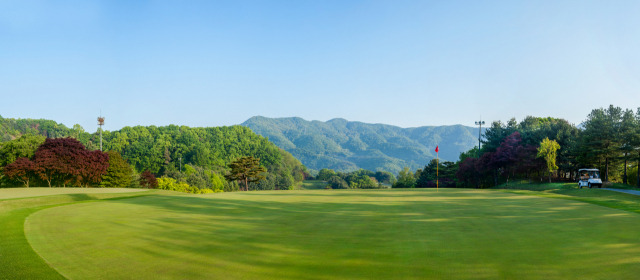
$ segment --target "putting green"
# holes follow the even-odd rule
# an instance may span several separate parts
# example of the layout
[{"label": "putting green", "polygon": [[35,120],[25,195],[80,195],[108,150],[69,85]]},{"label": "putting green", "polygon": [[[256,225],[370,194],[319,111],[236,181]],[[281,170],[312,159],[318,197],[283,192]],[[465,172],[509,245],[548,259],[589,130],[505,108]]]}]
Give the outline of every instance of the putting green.
[{"label": "putting green", "polygon": [[307,191],[228,193],[199,196],[152,195],[108,201],[75,204],[47,209],[34,213],[25,221],[25,233],[34,250],[66,278],[77,279],[384,279],[462,278],[467,279],[583,279],[587,278],[632,279],[640,275],[640,215],[580,202],[492,191],[447,189],[439,190]]}]

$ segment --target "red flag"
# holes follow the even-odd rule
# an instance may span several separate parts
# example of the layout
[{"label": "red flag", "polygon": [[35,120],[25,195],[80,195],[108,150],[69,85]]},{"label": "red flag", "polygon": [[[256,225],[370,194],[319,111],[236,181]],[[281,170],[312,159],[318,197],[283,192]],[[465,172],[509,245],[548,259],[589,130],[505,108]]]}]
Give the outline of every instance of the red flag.
[{"label": "red flag", "polygon": [[437,145],[435,151],[437,154],[439,151],[439,149]]}]

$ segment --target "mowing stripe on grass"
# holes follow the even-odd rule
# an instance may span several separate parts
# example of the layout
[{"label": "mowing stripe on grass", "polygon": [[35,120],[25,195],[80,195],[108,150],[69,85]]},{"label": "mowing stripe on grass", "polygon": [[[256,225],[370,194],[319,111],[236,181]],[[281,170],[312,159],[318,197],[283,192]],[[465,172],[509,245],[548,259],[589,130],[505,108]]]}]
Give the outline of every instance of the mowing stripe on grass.
[{"label": "mowing stripe on grass", "polygon": [[139,192],[148,191],[145,189],[119,188],[73,188],[68,188],[0,188],[0,200],[7,199],[14,199],[21,198],[45,196],[67,194],[88,194],[111,193],[122,193]]},{"label": "mowing stripe on grass", "polygon": [[56,206],[91,200],[102,199],[112,199],[125,196],[137,196],[142,194],[75,194],[42,196],[30,198],[0,200],[0,279],[65,279],[58,272],[50,267],[32,248],[25,237],[24,230],[25,219],[32,214],[40,210]]},{"label": "mowing stripe on grass", "polygon": [[640,241],[636,236],[640,229],[640,215],[581,202],[493,191],[442,189],[437,193],[433,190],[314,191],[228,193],[203,196],[176,196],[156,195],[51,208],[32,214],[25,225],[28,240],[38,252],[69,279],[101,278],[106,279],[358,279],[417,279],[434,278],[457,279],[581,279],[589,278],[632,279],[640,274]]}]

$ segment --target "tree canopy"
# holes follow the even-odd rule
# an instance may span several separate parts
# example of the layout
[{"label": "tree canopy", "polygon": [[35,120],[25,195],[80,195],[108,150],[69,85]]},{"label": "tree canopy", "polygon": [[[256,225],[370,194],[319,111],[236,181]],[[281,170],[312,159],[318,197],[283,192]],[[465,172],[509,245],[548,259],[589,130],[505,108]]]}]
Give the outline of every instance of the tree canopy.
[{"label": "tree canopy", "polygon": [[243,182],[245,187],[245,191],[249,191],[249,183],[254,183],[259,181],[265,179],[265,175],[262,174],[268,170],[260,165],[260,159],[249,156],[247,157],[243,157],[229,164],[230,169],[229,174],[226,175],[226,179],[230,181],[239,181]]}]

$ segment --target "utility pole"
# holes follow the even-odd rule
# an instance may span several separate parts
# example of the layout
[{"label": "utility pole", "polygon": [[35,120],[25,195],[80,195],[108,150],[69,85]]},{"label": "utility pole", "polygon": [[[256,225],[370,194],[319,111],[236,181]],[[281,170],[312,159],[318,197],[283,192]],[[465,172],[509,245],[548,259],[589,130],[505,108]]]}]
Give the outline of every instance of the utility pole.
[{"label": "utility pole", "polygon": [[103,149],[102,142],[102,127],[104,124],[105,117],[100,116],[97,118],[98,122],[100,135],[100,151],[104,150]]},{"label": "utility pole", "polygon": [[481,129],[483,124],[485,124],[485,122],[481,120],[474,123],[477,125],[479,125],[479,133],[478,140],[479,142],[477,154],[477,158],[479,158],[479,156],[481,145]]}]

